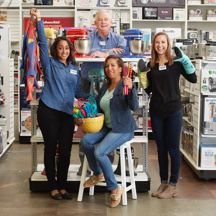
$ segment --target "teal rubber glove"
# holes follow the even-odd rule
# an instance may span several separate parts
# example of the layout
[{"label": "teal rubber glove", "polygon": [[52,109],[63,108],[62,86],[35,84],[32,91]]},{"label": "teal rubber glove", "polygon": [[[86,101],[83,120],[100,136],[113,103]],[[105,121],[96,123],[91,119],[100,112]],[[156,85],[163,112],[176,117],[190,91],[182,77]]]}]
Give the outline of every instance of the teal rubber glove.
[{"label": "teal rubber glove", "polygon": [[142,87],[142,88],[146,89],[149,85],[149,82],[147,76],[147,72],[151,71],[149,70],[151,69],[147,67],[146,64],[143,59],[140,59],[138,62],[137,69],[138,67],[138,76],[140,83]]},{"label": "teal rubber glove", "polygon": [[176,57],[175,56],[174,61],[179,62],[182,64],[187,74],[191,74],[195,72],[196,70],[193,64],[187,55],[184,54],[182,50],[178,47],[174,46],[176,47],[173,47],[173,49],[175,53]]}]

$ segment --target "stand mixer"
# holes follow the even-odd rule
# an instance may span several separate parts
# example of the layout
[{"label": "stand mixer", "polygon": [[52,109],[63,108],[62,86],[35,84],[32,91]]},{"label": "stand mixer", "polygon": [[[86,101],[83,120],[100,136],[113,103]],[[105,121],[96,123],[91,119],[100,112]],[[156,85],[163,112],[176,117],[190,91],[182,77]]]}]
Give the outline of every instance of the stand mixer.
[{"label": "stand mixer", "polygon": [[91,42],[88,37],[88,30],[84,28],[71,28],[67,30],[66,31],[66,37],[68,37],[73,45],[74,45],[75,51],[74,57],[86,57],[89,53],[91,49]]},{"label": "stand mixer", "polygon": [[127,29],[123,34],[124,38],[126,39],[127,43],[126,49],[123,57],[139,57],[143,56],[143,53],[145,49],[144,44],[143,38],[143,34],[141,30],[133,28],[135,29]]}]

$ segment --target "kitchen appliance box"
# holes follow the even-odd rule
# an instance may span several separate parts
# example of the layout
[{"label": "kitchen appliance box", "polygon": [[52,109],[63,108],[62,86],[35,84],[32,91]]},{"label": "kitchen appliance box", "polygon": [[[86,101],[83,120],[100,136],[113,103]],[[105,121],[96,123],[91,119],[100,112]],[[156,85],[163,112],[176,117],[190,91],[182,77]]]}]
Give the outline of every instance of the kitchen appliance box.
[{"label": "kitchen appliance box", "polygon": [[158,8],[156,7],[143,7],[143,19],[157,19],[158,17]]},{"label": "kitchen appliance box", "polygon": [[[7,122],[7,119],[5,118],[0,118],[0,125],[1,141],[0,141],[3,148],[2,151],[6,148],[7,144],[7,124],[6,126]],[[1,155],[1,151],[0,153]]]},{"label": "kitchen appliance box", "polygon": [[201,144],[200,151],[200,158],[201,158],[200,162],[200,166],[203,168],[216,168],[216,143],[214,144]]},{"label": "kitchen appliance box", "polygon": [[205,95],[208,95],[210,92],[210,94],[215,93],[216,96],[216,63],[212,62],[208,61],[210,62],[205,62],[202,64],[201,81],[201,93]]},{"label": "kitchen appliance box", "polygon": [[173,18],[173,9],[171,8],[161,8],[163,7],[160,8],[159,6],[158,11],[158,20],[172,20]]},{"label": "kitchen appliance box", "polygon": [[[203,102],[203,134],[210,135],[216,135],[216,96],[214,97],[204,97]],[[215,139],[216,141],[216,136]]]},{"label": "kitchen appliance box", "polygon": [[202,21],[203,19],[203,13],[202,9],[198,8],[193,8],[195,9],[190,9],[188,13],[189,20],[195,21],[199,21],[197,20]]},{"label": "kitchen appliance box", "polygon": [[133,7],[132,10],[132,17],[133,19],[142,20],[142,7]]},{"label": "kitchen appliance box", "polygon": [[146,0],[132,0],[132,6],[135,7],[185,7],[185,0],[177,0],[179,1],[175,0],[150,0],[152,1]]},{"label": "kitchen appliance box", "polygon": [[184,8],[173,8],[173,20],[185,21],[186,17],[186,12]]}]

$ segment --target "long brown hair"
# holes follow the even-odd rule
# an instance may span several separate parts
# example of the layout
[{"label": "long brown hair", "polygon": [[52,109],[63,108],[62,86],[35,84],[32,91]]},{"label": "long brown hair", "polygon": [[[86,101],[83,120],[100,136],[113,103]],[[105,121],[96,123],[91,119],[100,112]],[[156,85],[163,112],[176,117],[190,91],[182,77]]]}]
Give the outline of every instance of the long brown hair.
[{"label": "long brown hair", "polygon": [[57,52],[57,46],[59,43],[59,42],[63,40],[66,41],[69,47],[70,51],[70,53],[67,59],[67,63],[71,62],[72,64],[76,64],[76,62],[74,56],[74,48],[72,44],[68,38],[64,36],[59,36],[61,37],[57,37],[50,48],[50,52],[51,56],[58,59]]},{"label": "long brown hair", "polygon": [[153,39],[152,45],[151,54],[150,66],[153,67],[154,67],[158,60],[158,55],[154,48],[156,39],[159,36],[164,35],[166,38],[168,46],[166,51],[165,54],[166,57],[168,61],[168,63],[170,66],[173,62],[173,58],[171,52],[171,45],[169,37],[165,32],[159,32],[156,34],[155,35]]},{"label": "long brown hair", "polygon": [[[118,66],[122,68],[122,71],[123,72],[124,65],[124,63],[122,59],[122,58],[119,57],[114,55],[110,55],[105,59],[104,66],[104,72],[108,85],[112,82],[111,81],[106,75],[105,71],[106,65],[109,59],[112,59],[116,60]],[[121,72],[121,78],[123,75],[123,73],[122,74]]]}]

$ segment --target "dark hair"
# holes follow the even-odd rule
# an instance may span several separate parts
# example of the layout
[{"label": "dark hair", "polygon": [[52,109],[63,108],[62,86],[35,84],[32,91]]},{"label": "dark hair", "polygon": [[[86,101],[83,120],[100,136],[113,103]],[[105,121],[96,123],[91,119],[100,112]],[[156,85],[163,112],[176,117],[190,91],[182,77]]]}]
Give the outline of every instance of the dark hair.
[{"label": "dark hair", "polygon": [[173,58],[171,52],[171,45],[168,35],[164,32],[159,32],[156,34],[155,35],[153,39],[152,45],[151,54],[150,66],[153,67],[154,67],[157,62],[158,58],[158,55],[154,48],[156,39],[159,36],[164,35],[166,38],[168,46],[165,54],[168,61],[169,66],[170,65],[173,63]]},{"label": "dark hair", "polygon": [[[122,68],[122,72],[124,67],[124,63],[122,59],[123,58],[114,55],[110,55],[105,59],[104,66],[104,73],[108,84],[112,83],[111,82],[111,81],[106,75],[105,71],[106,65],[108,60],[113,59],[117,61],[117,65]],[[121,73],[121,78],[123,74],[124,73]]]},{"label": "dark hair", "polygon": [[67,63],[70,62],[73,64],[77,64],[76,63],[74,56],[74,48],[72,44],[68,38],[64,36],[59,36],[61,37],[57,37],[53,43],[50,48],[50,52],[51,56],[58,59],[57,52],[57,46],[59,43],[59,42],[63,40],[67,42],[70,50],[70,53],[67,59]]}]

